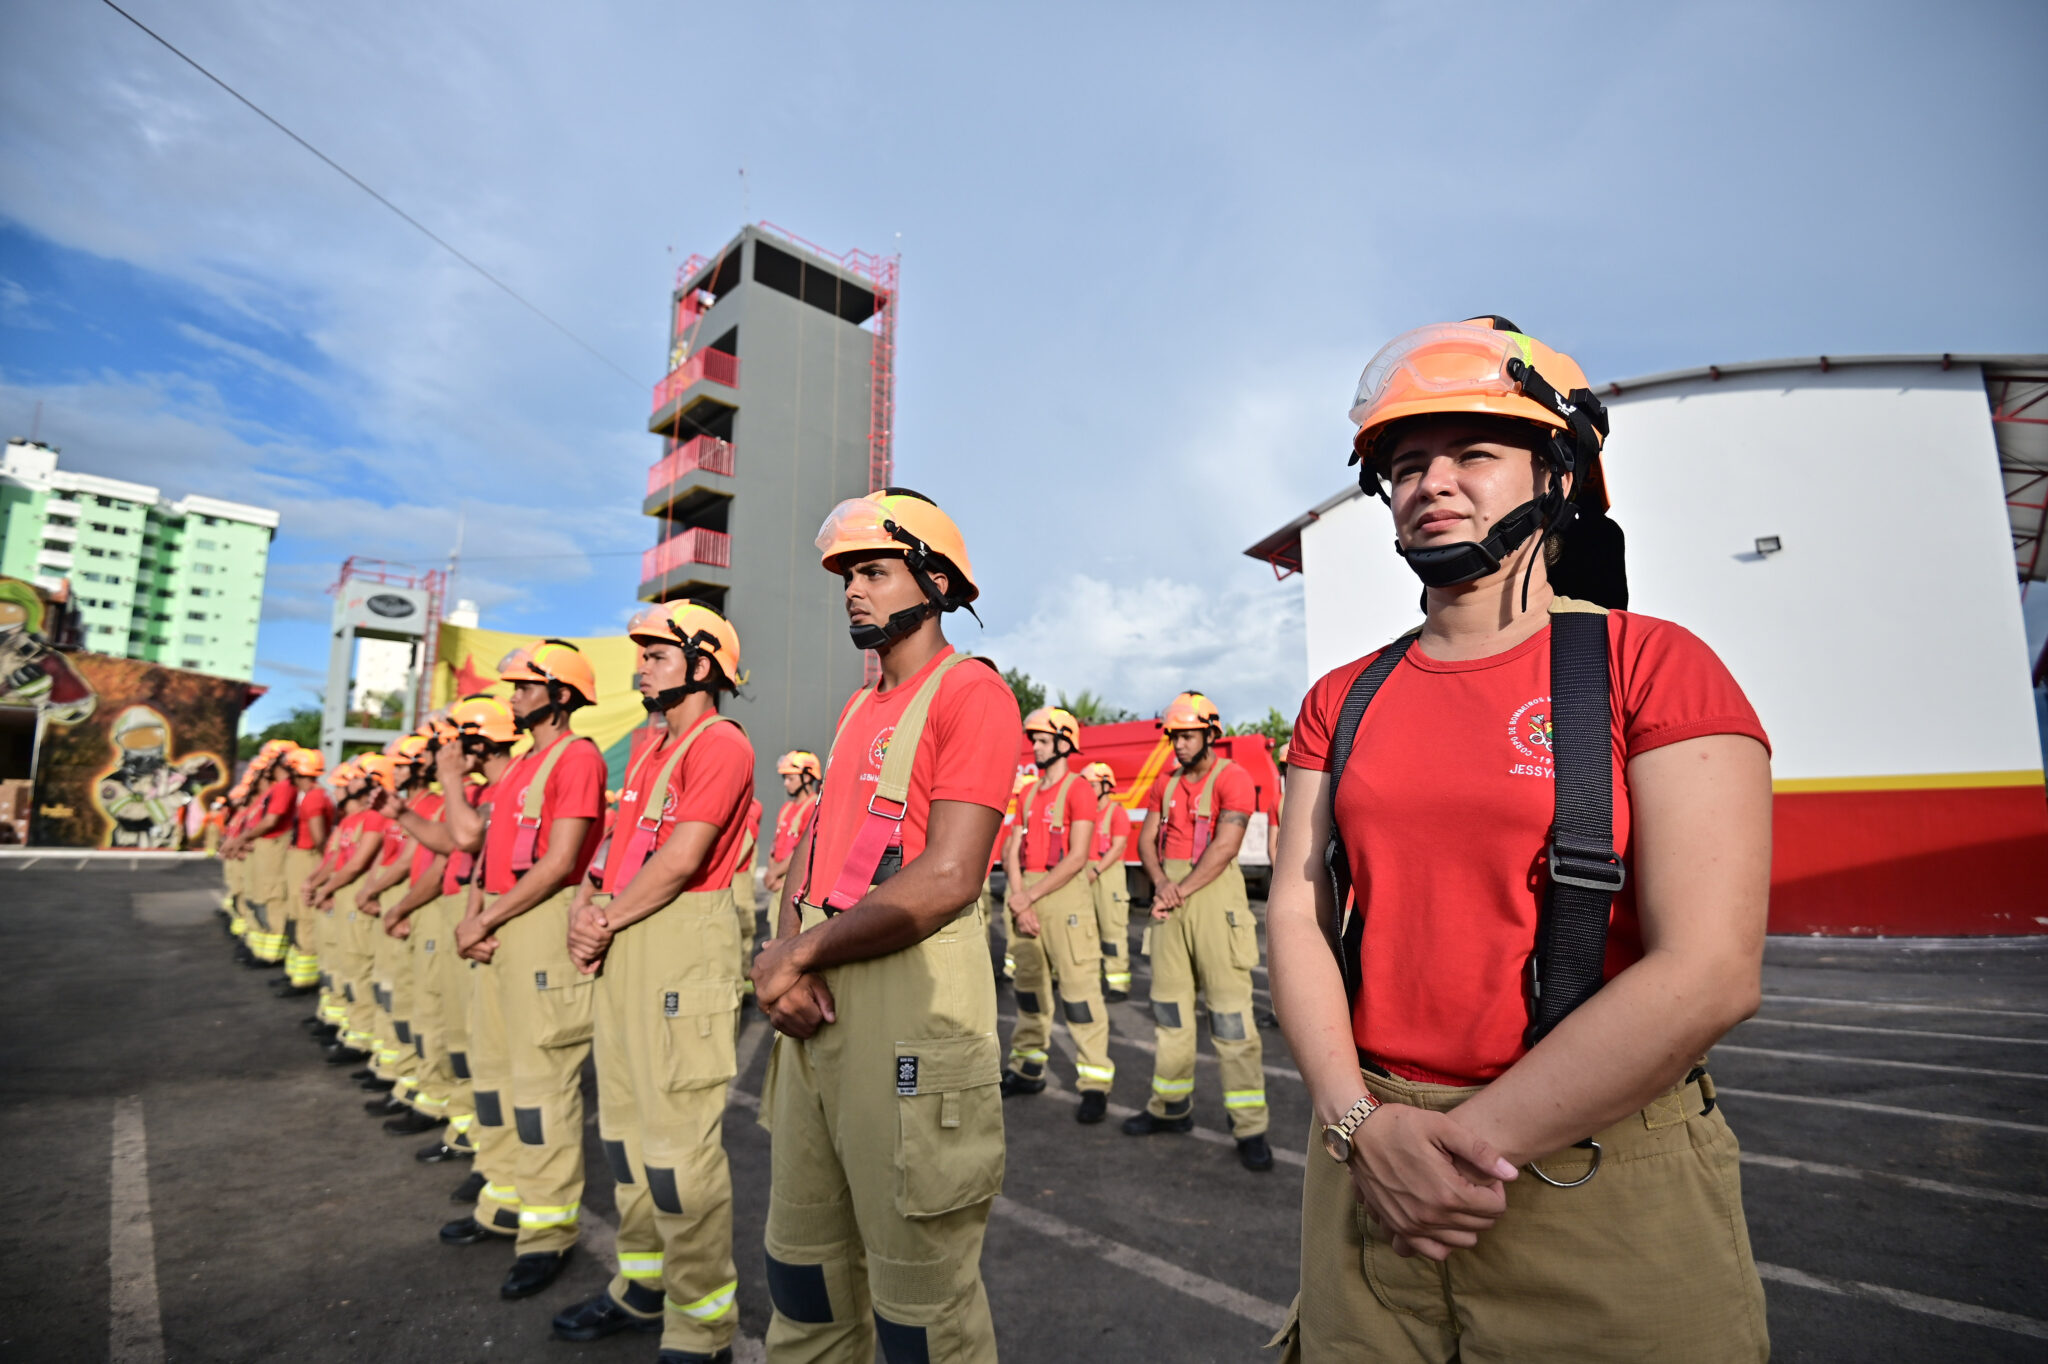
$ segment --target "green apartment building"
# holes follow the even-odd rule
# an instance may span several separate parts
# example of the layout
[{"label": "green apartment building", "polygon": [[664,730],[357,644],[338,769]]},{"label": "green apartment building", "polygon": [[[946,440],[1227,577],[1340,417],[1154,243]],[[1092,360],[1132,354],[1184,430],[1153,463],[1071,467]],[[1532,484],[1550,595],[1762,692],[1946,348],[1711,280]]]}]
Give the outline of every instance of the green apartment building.
[{"label": "green apartment building", "polygon": [[68,579],[89,649],[241,680],[252,679],[269,547],[280,518],[271,510],[194,495],[167,502],[156,487],[57,469],[57,448],[19,439],[8,442],[0,462],[0,574],[31,580],[52,591]]}]

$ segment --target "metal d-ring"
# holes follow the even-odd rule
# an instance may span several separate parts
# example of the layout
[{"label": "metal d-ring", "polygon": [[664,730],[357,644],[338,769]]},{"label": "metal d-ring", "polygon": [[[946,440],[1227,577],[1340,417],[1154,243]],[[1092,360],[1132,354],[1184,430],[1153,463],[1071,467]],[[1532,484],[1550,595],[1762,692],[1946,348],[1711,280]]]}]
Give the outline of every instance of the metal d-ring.
[{"label": "metal d-ring", "polygon": [[1527,1167],[1542,1182],[1559,1189],[1569,1189],[1579,1187],[1589,1182],[1600,1170],[1602,1155],[1602,1148],[1598,1142],[1589,1139],[1575,1144],[1576,1149],[1590,1148],[1593,1153],[1592,1164],[1588,1171],[1578,1179],[1568,1182],[1561,1182],[1549,1176],[1535,1163],[1531,1162]]}]

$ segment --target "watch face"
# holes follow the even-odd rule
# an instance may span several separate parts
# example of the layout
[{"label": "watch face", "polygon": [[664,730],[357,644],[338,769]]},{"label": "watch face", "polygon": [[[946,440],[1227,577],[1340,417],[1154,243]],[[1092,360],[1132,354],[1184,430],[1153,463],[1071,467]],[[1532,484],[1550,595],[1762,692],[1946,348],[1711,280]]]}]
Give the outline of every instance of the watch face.
[{"label": "watch face", "polygon": [[1347,1163],[1350,1152],[1350,1142],[1336,1125],[1324,1127],[1322,1139],[1325,1149],[1332,1159],[1341,1164]]}]

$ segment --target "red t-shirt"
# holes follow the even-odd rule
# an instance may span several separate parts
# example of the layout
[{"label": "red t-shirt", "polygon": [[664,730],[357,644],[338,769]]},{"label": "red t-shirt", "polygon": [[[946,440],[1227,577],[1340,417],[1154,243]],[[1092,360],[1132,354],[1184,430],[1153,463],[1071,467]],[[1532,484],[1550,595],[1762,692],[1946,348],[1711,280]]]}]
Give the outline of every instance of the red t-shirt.
[{"label": "red t-shirt", "polygon": [[299,793],[290,780],[279,780],[270,787],[263,797],[261,818],[277,817],[276,825],[261,836],[266,839],[285,838],[295,833],[294,811]]},{"label": "red t-shirt", "polygon": [[771,846],[770,856],[772,861],[783,861],[791,857],[809,824],[810,817],[816,806],[816,797],[808,794],[784,802],[778,811],[774,840]]},{"label": "red t-shirt", "polygon": [[1048,788],[1036,784],[1021,793],[1019,820],[1023,829],[1019,852],[1019,868],[1026,873],[1050,871],[1073,845],[1076,824],[1081,821],[1096,822],[1099,814],[1099,799],[1092,784],[1084,778],[1076,776],[1068,782],[1064,802],[1065,832],[1056,850],[1052,841],[1051,819],[1058,802],[1053,799],[1059,785]]},{"label": "red t-shirt", "polygon": [[[590,820],[583,842],[564,885],[573,885],[584,877],[603,836],[602,820],[605,798],[606,764],[596,744],[581,736],[571,735],[557,741],[569,745],[551,771],[545,787],[533,857],[536,863],[546,855],[551,822],[564,818],[582,818]],[[511,890],[520,876],[510,866],[527,789],[542,763],[542,753],[530,751],[513,762],[501,780],[501,788],[485,844],[484,890],[495,895]]]},{"label": "red t-shirt", "polygon": [[759,800],[751,797],[747,813],[746,828],[744,843],[746,850],[750,853],[758,844],[758,839],[765,808]]},{"label": "red t-shirt", "polygon": [[[752,795],[754,750],[739,725],[706,717],[700,732],[671,775],[647,856],[665,844],[682,822],[712,824],[719,831],[696,872],[678,893],[694,893],[730,886],[739,865],[741,850],[747,836],[745,812]],[[659,741],[647,746],[628,773],[607,858],[604,889],[615,895],[625,887],[626,852],[653,797],[652,787],[675,748],[664,731]]]},{"label": "red t-shirt", "polygon": [[[443,874],[442,895],[453,895],[471,879],[476,854],[458,851],[450,854]],[[488,827],[498,787],[497,783],[486,783],[480,786],[466,788],[467,801],[485,820]]]},{"label": "red t-shirt", "polygon": [[352,851],[363,816],[362,812],[358,811],[342,816],[330,833],[321,863],[322,870],[336,868],[346,863]]},{"label": "red t-shirt", "polygon": [[[970,659],[953,667],[938,686],[911,769],[907,808],[900,826],[902,861],[907,865],[924,851],[931,801],[944,800],[977,804],[1001,812],[1008,803],[1016,755],[1022,743],[1022,722],[1014,694],[994,668]],[[808,903],[819,904],[832,892],[852,844],[866,818],[888,744],[904,711],[933,668],[954,652],[949,645],[915,675],[887,692],[858,692],[842,710],[840,730],[829,759],[802,896]]]},{"label": "red t-shirt", "polygon": [[383,835],[384,841],[379,848],[380,859],[384,848],[392,841],[392,823],[386,816],[365,810],[344,817],[334,840],[335,850],[331,863],[338,869],[346,867],[360,849],[364,841],[372,834]]},{"label": "red t-shirt", "polygon": [[333,829],[335,813],[334,804],[325,791],[317,785],[301,794],[295,806],[293,822],[294,848],[301,850],[310,850],[316,847],[313,836],[313,825],[316,820],[324,821],[329,830]]},{"label": "red t-shirt", "polygon": [[[1201,790],[1211,775],[1207,771],[1198,779],[1186,779],[1177,769],[1158,778],[1144,802],[1147,810],[1161,810],[1169,782],[1178,782],[1178,789],[1173,792],[1171,814],[1163,829],[1161,860],[1194,860],[1194,809]],[[1214,776],[1210,814],[1212,840],[1215,825],[1226,812],[1252,813],[1256,807],[1257,790],[1253,779],[1243,765],[1225,760],[1212,750],[1211,763],[1226,763]]]},{"label": "red t-shirt", "polygon": [[[1519,646],[1495,657],[1455,662],[1434,661],[1413,645],[1379,690],[1359,730],[1335,805],[1363,921],[1363,984],[1352,1018],[1356,1043],[1397,1075],[1428,1082],[1475,1084],[1497,1077],[1525,1053],[1525,966],[1533,949],[1544,881],[1541,860],[1555,812],[1550,719],[1550,632],[1547,626]],[[1683,627],[1617,610],[1609,614],[1615,847],[1625,862],[1632,859],[1627,760],[1655,748],[1707,735],[1738,734],[1769,742],[1745,695],[1716,655]],[[1327,674],[1309,692],[1292,733],[1290,767],[1323,772],[1344,694],[1375,653]],[[1609,979],[1643,955],[1632,877],[1614,902],[1604,969]]]},{"label": "red t-shirt", "polygon": [[[1106,855],[1112,842],[1118,838],[1127,838],[1132,827],[1129,813],[1121,802],[1107,799],[1102,804],[1096,828],[1092,858],[1099,859]],[[1127,859],[1135,852],[1127,841],[1124,850],[1124,854]]]},{"label": "red t-shirt", "polygon": [[[420,818],[432,822],[439,820],[445,804],[445,798],[438,792],[430,792],[413,799],[408,808]],[[408,884],[417,884],[425,875],[438,854],[415,840],[415,849],[408,872]]]}]

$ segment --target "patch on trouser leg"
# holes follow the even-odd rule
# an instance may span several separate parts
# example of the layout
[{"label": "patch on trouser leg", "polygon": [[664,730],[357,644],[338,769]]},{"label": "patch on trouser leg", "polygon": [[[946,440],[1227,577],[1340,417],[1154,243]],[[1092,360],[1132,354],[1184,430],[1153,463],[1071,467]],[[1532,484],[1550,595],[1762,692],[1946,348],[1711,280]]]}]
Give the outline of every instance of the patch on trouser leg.
[{"label": "patch on trouser leg", "polygon": [[473,1092],[473,1101],[477,1122],[486,1127],[504,1127],[504,1119],[500,1096],[496,1091],[478,1091]]},{"label": "patch on trouser leg", "polygon": [[1151,1006],[1157,1024],[1162,1027],[1177,1028],[1183,1026],[1181,1017],[1180,1004],[1176,1001],[1154,999]]},{"label": "patch on trouser leg", "polygon": [[665,1214],[682,1215],[684,1210],[674,1169],[646,1165],[645,1170],[649,1193],[657,1209]]},{"label": "patch on trouser leg", "polygon": [[397,1041],[404,1045],[412,1045],[415,1041],[409,1022],[402,1020],[394,1020],[393,1028]]},{"label": "patch on trouser leg", "polygon": [[515,1126],[519,1140],[524,1144],[532,1146],[544,1146],[546,1142],[544,1133],[541,1108],[515,1107],[513,1111]]},{"label": "patch on trouser leg", "polygon": [[1247,1037],[1245,1018],[1243,1012],[1229,1012],[1212,1011],[1210,1016],[1212,1036],[1217,1040],[1241,1041]]},{"label": "patch on trouser leg", "polygon": [[602,1138],[601,1142],[608,1165],[616,1183],[623,1185],[631,1185],[635,1182],[624,1142]]},{"label": "patch on trouser leg", "polygon": [[1091,1004],[1085,1000],[1062,1000],[1062,1008],[1066,1021],[1070,1023],[1087,1024],[1093,1021]]},{"label": "patch on trouser leg", "polygon": [[764,1252],[767,1280],[772,1303],[777,1313],[793,1322],[804,1324],[830,1324],[834,1319],[823,1264],[787,1264]]},{"label": "patch on trouser leg", "polygon": [[1116,958],[1122,955],[1121,945],[1111,940],[1101,940],[1101,947],[1104,958]]},{"label": "patch on trouser leg", "polygon": [[492,1216],[492,1225],[498,1229],[515,1232],[519,1229],[520,1222],[518,1210],[506,1207],[499,1207]]},{"label": "patch on trouser leg", "polygon": [[1035,992],[1019,990],[1016,994],[1017,1007],[1020,1013],[1035,1014],[1042,1012],[1039,999]]},{"label": "patch on trouser leg", "polygon": [[931,1364],[926,1327],[892,1322],[876,1311],[874,1316],[879,1344],[886,1364]]},{"label": "patch on trouser leg", "polygon": [[451,1070],[455,1077],[461,1080],[472,1080],[467,1053],[460,1051],[450,1051],[449,1056]]}]

